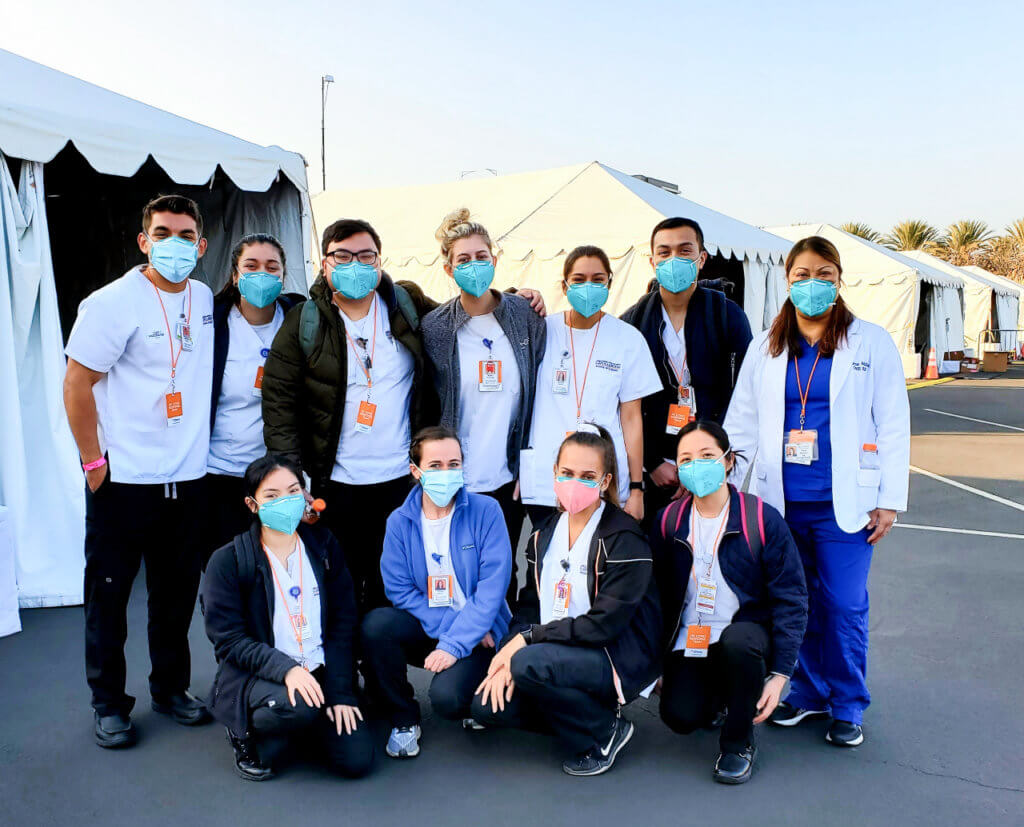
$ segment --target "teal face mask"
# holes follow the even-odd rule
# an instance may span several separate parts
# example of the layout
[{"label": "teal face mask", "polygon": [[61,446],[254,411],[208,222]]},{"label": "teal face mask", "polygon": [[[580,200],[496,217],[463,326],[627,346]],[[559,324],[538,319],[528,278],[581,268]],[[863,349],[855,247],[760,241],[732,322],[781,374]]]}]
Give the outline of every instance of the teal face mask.
[{"label": "teal face mask", "polygon": [[150,240],[151,246],[149,255],[151,264],[158,273],[170,282],[178,284],[188,278],[195,268],[198,260],[198,248],[197,244],[175,236],[159,240]]},{"label": "teal face mask", "polygon": [[454,497],[464,484],[463,469],[443,469],[429,470],[417,469],[421,471],[420,483],[424,492],[438,508],[442,508],[450,504]]},{"label": "teal face mask", "polygon": [[481,297],[489,288],[494,279],[495,269],[493,262],[480,260],[461,263],[453,269],[453,277],[459,287],[467,293],[475,297]]},{"label": "teal face mask", "polygon": [[331,272],[331,283],[335,290],[347,298],[353,300],[359,300],[366,297],[377,286],[378,276],[376,268],[372,265],[363,264],[357,261],[335,266]]},{"label": "teal face mask", "polygon": [[725,454],[715,459],[708,458],[696,459],[679,465],[677,473],[681,484],[689,491],[697,497],[705,497],[717,490],[725,483],[726,473],[723,461]]},{"label": "teal face mask", "polygon": [[657,279],[660,285],[670,292],[676,294],[688,290],[696,280],[698,272],[696,261],[684,258],[673,257],[658,262],[655,269]]},{"label": "teal face mask", "polygon": [[838,291],[836,283],[820,279],[809,278],[793,282],[790,287],[790,298],[794,306],[804,315],[808,317],[817,317],[822,315],[836,302]]},{"label": "teal face mask", "polygon": [[261,522],[266,528],[286,534],[295,533],[306,507],[305,497],[301,494],[281,496],[259,506],[258,515]]},{"label": "teal face mask", "polygon": [[567,290],[567,298],[571,306],[584,318],[589,318],[601,310],[610,295],[608,285],[591,282],[585,282],[570,285]]},{"label": "teal face mask", "polygon": [[283,288],[282,280],[277,276],[264,272],[245,272],[240,274],[238,282],[238,288],[241,295],[247,302],[258,308],[265,308],[277,299]]}]

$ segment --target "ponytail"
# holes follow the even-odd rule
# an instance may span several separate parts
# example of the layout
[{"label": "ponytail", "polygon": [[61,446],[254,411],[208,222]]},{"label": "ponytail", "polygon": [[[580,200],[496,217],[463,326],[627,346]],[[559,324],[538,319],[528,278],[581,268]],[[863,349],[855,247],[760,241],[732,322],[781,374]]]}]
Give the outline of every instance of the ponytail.
[{"label": "ponytail", "polygon": [[581,427],[586,429],[572,432],[563,441],[559,449],[556,459],[556,467],[560,460],[562,451],[566,445],[573,444],[596,449],[603,459],[603,474],[612,476],[609,485],[602,495],[603,500],[617,507],[619,507],[617,460],[615,447],[610,433],[602,426],[592,423],[585,423]]}]

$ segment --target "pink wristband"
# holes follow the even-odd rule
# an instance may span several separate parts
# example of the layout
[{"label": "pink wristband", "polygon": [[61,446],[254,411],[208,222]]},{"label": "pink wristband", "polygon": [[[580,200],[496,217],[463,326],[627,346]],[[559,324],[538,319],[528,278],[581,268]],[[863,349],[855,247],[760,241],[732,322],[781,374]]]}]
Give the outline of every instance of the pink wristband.
[{"label": "pink wristband", "polygon": [[101,457],[93,462],[87,463],[83,463],[82,466],[83,470],[87,472],[103,467],[107,462],[106,457]]}]

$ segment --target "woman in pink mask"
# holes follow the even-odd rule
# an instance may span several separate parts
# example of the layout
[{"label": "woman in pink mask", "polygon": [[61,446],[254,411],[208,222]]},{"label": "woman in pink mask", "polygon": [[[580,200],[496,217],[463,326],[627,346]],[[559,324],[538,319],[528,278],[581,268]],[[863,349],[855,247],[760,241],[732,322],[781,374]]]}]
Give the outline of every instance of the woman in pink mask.
[{"label": "woman in pink mask", "polygon": [[659,674],[660,611],[653,579],[651,549],[637,522],[619,507],[615,447],[606,429],[585,423],[562,442],[553,471],[559,510],[539,525],[527,545],[527,578],[508,636],[495,656],[473,702],[473,718],[486,727],[512,727],[557,734],[573,754],[561,767],[569,775],[586,776],[604,774],[633,735],[635,726],[620,715],[621,707],[638,696]]}]

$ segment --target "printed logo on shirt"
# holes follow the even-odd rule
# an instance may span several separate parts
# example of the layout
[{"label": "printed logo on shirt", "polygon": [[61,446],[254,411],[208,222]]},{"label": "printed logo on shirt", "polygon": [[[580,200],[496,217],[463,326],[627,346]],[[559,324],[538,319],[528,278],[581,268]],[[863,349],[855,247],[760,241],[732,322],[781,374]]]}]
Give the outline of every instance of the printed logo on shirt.
[{"label": "printed logo on shirt", "polygon": [[464,551],[468,550],[473,549],[475,548],[475,544],[471,543],[469,544],[465,544],[460,547]]},{"label": "printed logo on shirt", "polygon": [[621,370],[622,364],[606,360],[597,360],[595,363],[595,367],[604,369],[613,372],[617,372]]},{"label": "printed logo on shirt", "polygon": [[202,322],[204,325],[209,324],[213,324],[213,314],[204,314],[202,318]]},{"label": "printed logo on shirt", "polygon": [[870,362],[858,362],[856,361],[852,363],[852,367],[854,370],[866,372],[870,369]]},{"label": "printed logo on shirt", "polygon": [[165,335],[164,331],[156,330],[148,334],[147,338],[153,339],[157,339],[161,338]]}]

